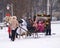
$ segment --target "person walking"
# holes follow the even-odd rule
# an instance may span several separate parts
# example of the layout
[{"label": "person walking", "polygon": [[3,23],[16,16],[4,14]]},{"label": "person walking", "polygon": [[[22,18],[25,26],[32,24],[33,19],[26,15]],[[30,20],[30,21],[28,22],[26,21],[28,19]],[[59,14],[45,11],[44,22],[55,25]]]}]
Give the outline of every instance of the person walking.
[{"label": "person walking", "polygon": [[17,17],[16,16],[12,16],[10,22],[9,20],[11,31],[12,35],[11,36],[11,40],[14,41],[15,40],[17,27],[19,26],[19,24],[17,20]]}]

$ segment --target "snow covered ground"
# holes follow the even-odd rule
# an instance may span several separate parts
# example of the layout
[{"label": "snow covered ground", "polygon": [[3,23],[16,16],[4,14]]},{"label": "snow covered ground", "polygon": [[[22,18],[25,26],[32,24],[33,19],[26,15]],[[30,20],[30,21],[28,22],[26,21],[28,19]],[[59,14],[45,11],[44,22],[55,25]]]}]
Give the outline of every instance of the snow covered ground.
[{"label": "snow covered ground", "polygon": [[4,27],[2,31],[0,28],[0,48],[60,48],[60,24],[52,24],[51,26],[52,30],[52,34],[55,33],[56,33],[56,35],[48,36],[41,36],[40,38],[36,38],[35,40],[35,38],[31,38],[21,39],[16,39],[13,43],[8,37],[7,28],[5,26],[5,29]]}]

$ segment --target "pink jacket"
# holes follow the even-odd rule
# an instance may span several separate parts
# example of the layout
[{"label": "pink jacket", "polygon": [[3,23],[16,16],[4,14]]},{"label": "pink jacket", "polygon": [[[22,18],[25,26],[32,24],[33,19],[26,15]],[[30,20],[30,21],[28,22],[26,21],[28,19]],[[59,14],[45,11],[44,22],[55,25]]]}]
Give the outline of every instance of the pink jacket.
[{"label": "pink jacket", "polygon": [[38,24],[38,30],[41,32],[45,31],[44,30],[44,25],[45,24],[42,23]]}]

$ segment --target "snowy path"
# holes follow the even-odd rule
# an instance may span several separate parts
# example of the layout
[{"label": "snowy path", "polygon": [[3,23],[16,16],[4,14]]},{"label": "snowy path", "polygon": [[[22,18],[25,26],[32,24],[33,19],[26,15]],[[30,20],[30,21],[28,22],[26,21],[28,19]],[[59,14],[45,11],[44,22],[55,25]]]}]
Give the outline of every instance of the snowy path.
[{"label": "snowy path", "polygon": [[60,24],[52,24],[52,33],[56,33],[56,35],[51,36],[47,36],[46,38],[46,36],[39,38],[36,39],[32,38],[28,39],[30,38],[26,39],[16,39],[13,43],[10,39],[9,41],[7,30],[5,27],[3,30],[0,30],[0,48],[60,48],[60,31],[59,33],[60,29]]}]

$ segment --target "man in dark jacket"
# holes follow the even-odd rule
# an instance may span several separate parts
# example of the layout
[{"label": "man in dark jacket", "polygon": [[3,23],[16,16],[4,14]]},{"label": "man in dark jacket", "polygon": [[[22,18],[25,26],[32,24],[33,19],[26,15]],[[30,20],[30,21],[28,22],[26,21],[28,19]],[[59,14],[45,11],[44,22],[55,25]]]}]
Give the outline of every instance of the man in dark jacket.
[{"label": "man in dark jacket", "polygon": [[51,35],[51,20],[49,18],[46,22],[46,35]]}]

